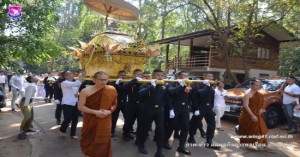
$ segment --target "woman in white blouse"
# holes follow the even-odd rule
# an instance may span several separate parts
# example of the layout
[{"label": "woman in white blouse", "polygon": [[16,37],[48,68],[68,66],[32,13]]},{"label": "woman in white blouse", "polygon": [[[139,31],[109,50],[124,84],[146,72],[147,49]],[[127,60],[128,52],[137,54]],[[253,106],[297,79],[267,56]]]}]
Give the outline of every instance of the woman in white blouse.
[{"label": "woman in white blouse", "polygon": [[216,85],[217,86],[215,90],[214,105],[214,107],[216,115],[215,119],[216,121],[216,126],[217,130],[222,131],[224,131],[221,126],[221,118],[224,114],[225,110],[225,99],[227,96],[227,90],[224,90],[224,83],[220,81],[218,81]]}]

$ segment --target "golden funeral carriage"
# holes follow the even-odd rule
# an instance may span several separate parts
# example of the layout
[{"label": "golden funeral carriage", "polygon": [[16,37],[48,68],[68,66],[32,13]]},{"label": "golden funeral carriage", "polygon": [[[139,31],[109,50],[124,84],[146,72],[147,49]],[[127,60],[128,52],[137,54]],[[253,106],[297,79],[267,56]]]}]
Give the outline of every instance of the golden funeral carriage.
[{"label": "golden funeral carriage", "polygon": [[[110,79],[116,79],[118,71],[123,70],[127,73],[127,79],[132,78],[132,71],[135,69],[140,69],[144,71],[144,64],[148,62],[150,57],[159,55],[161,46],[157,45],[146,45],[144,41],[140,40],[135,40],[127,34],[119,31],[115,31],[107,30],[93,38],[89,43],[86,43],[79,41],[81,48],[73,48],[73,52],[76,57],[80,58],[80,64],[81,68],[85,70],[86,74],[86,79],[91,79],[94,73],[98,71],[103,71],[108,74]],[[135,23],[139,21],[139,12],[137,8],[130,4],[124,1],[120,0],[103,0],[99,1],[91,0],[85,0],[85,5],[100,15],[105,17],[106,23],[108,27],[107,19],[130,23]],[[185,83],[188,85],[194,82],[203,82],[200,80],[185,80]],[[173,82],[177,80],[162,80],[157,83],[162,84],[166,82]],[[150,81],[148,80],[144,80],[138,82],[145,83]]]}]

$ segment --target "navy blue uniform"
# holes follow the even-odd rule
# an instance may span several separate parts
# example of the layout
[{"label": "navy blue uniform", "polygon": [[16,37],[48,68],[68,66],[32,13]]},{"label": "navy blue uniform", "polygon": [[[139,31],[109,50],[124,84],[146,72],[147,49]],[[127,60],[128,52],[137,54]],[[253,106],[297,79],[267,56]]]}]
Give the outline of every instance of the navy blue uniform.
[{"label": "navy blue uniform", "polygon": [[125,110],[126,106],[127,98],[127,93],[123,87],[124,83],[116,84],[116,82],[113,82],[109,84],[113,86],[114,86],[118,94],[117,101],[118,105],[117,103],[117,108],[115,110],[112,114],[112,127],[111,131],[112,135],[115,134],[115,130],[116,124],[119,116],[120,110],[122,113],[125,120],[126,118]]},{"label": "navy blue uniform", "polygon": [[138,117],[142,114],[140,110],[141,110],[140,99],[138,92],[139,92],[140,84],[137,83],[137,79],[135,78],[130,81],[124,84],[123,88],[124,88],[128,95],[128,103],[126,104],[125,115],[125,122],[123,128],[123,138],[127,141],[129,140],[127,139],[131,136],[130,133],[132,131],[133,125],[136,119],[138,123],[137,134],[140,132],[140,121]]},{"label": "navy blue uniform", "polygon": [[[45,86],[46,96],[45,96],[48,100],[48,102],[52,102],[51,101],[53,97],[54,92],[53,94],[54,91],[53,88],[53,83],[48,81],[48,77],[45,77],[43,82]],[[53,78],[56,80],[54,77]],[[49,100],[48,98],[49,95]]]},{"label": "navy blue uniform", "polygon": [[156,138],[157,152],[157,153],[161,154],[164,140],[164,108],[171,108],[170,105],[167,91],[165,86],[159,85],[158,86],[154,87],[149,84],[144,84],[146,85],[142,85],[139,91],[139,95],[140,95],[143,102],[142,104],[145,106],[145,110],[143,117],[144,123],[142,123],[143,127],[141,127],[142,129],[142,135],[139,142],[139,145],[143,147],[146,140],[147,134],[151,126],[152,121],[154,121],[156,126],[155,131]]},{"label": "navy blue uniform", "polygon": [[171,107],[169,110],[173,109],[175,114],[175,118],[169,118],[168,116],[167,122],[167,126],[165,136],[166,143],[168,141],[172,134],[175,128],[179,125],[180,129],[181,130],[179,139],[180,141],[180,145],[181,147],[185,147],[185,143],[187,138],[189,126],[189,104],[191,100],[191,91],[189,90],[185,90],[186,87],[181,86],[177,83],[173,83],[168,85],[168,91],[170,94],[171,103]]},{"label": "navy blue uniform", "polygon": [[55,117],[57,119],[57,123],[60,123],[61,121],[62,105],[62,103],[61,105],[63,95],[61,87],[61,82],[65,81],[63,80],[65,79],[60,78],[59,77],[53,85],[53,90],[54,98],[55,100],[59,100],[60,102],[60,104],[56,104]]},{"label": "navy blue uniform", "polygon": [[207,125],[207,131],[206,133],[207,143],[211,144],[214,136],[215,128],[215,113],[213,112],[214,98],[215,93],[213,89],[210,87],[203,84],[196,84],[194,87],[193,91],[194,91],[192,98],[193,103],[192,104],[192,109],[193,113],[198,110],[200,111],[200,115],[196,116],[192,116],[190,123],[190,129],[189,133],[190,137],[193,137],[196,133],[197,128],[199,127],[199,120],[205,118]]}]

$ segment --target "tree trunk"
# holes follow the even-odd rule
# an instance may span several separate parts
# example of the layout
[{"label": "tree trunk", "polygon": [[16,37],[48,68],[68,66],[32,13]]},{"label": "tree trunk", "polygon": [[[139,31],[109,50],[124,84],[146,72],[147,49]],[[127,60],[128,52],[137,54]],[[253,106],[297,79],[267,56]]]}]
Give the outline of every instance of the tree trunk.
[{"label": "tree trunk", "polygon": [[243,67],[245,74],[245,79],[249,79],[250,75],[250,73],[249,75],[250,69],[248,68],[247,59],[248,53],[247,48],[248,50],[249,46],[246,46],[247,45],[249,44],[246,44],[245,47],[243,49],[243,54],[242,52],[243,58]]},{"label": "tree trunk", "polygon": [[224,50],[224,58],[225,64],[226,74],[229,78],[229,79],[235,83],[237,85],[241,83],[237,80],[237,79],[235,75],[233,74],[231,70],[229,61],[230,59],[229,55],[230,53],[230,49],[227,47],[223,47],[226,48],[222,50]]},{"label": "tree trunk", "polygon": [[164,8],[163,12],[163,16],[161,17],[163,17],[162,21],[162,25],[161,29],[162,33],[161,35],[161,39],[164,39],[165,35],[165,24],[166,26],[165,21],[165,16],[164,16],[166,13],[166,8],[167,10],[166,5],[164,5],[164,6],[163,10]]},{"label": "tree trunk", "polygon": [[245,74],[245,79],[249,79],[249,71],[250,71],[247,63],[248,49],[249,51],[250,44],[253,39],[249,36],[253,33],[251,32],[252,26],[253,17],[255,21],[257,17],[257,13],[255,13],[256,5],[258,5],[258,3],[257,1],[253,1],[253,5],[252,10],[248,16],[247,24],[245,32],[245,39],[244,37],[245,44],[243,48],[242,47],[243,62],[243,66]]},{"label": "tree trunk", "polygon": [[[167,10],[166,5],[164,5],[162,17],[162,25],[161,30],[162,34],[161,35],[161,39],[164,39],[165,35],[165,29],[166,25],[165,22],[166,8]],[[162,65],[161,67],[163,61],[161,60],[160,60],[158,65],[158,69],[161,69]],[[160,50],[161,54],[159,55],[162,55],[162,53],[164,50],[162,46]],[[167,69],[166,67],[165,71]]]},{"label": "tree trunk", "polygon": [[99,20],[99,25],[100,29],[99,27],[99,33],[105,32],[104,31],[104,20],[105,19],[101,18]]},{"label": "tree trunk", "polygon": [[248,66],[247,61],[248,52],[250,45],[250,38],[247,36],[249,36],[249,32],[247,31],[245,39],[245,44],[243,48],[242,49],[242,53],[243,67],[245,74],[245,79],[249,79],[250,75],[249,72],[250,70]]},{"label": "tree trunk", "polygon": [[[141,40],[142,34],[141,36],[141,32],[142,26],[140,20],[138,23],[138,40]],[[143,16],[142,11],[142,1],[140,0],[139,1],[140,15],[139,20],[143,19],[142,18],[142,14]]]},{"label": "tree trunk", "polygon": [[225,63],[226,74],[229,78],[232,81],[236,84],[240,84],[240,83],[237,79],[235,75],[232,73],[230,65],[230,56],[231,50],[229,46],[228,44],[227,46],[227,42],[228,38],[226,37],[226,33],[225,36],[222,32],[218,32],[218,36],[219,36],[218,40],[220,48],[220,49],[223,53],[223,55]]}]

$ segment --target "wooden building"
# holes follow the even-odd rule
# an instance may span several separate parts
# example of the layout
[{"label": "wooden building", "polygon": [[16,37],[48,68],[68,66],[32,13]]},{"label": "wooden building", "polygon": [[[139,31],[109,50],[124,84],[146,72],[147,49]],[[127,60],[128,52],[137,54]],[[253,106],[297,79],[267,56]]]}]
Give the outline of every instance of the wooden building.
[{"label": "wooden building", "polygon": [[[212,36],[216,33],[212,30],[204,30],[172,37],[151,42],[152,43],[166,44],[166,69],[170,72],[184,70],[189,71],[190,75],[201,76],[206,72],[213,73],[216,79],[229,80],[225,73],[225,69],[224,60],[218,51],[223,51],[212,46]],[[250,78],[257,77],[270,77],[278,75],[279,63],[278,57],[279,55],[280,44],[284,42],[289,42],[297,40],[295,36],[282,27],[275,25],[271,25],[260,32],[264,37],[256,41],[251,46],[249,55],[246,59],[249,70]],[[240,82],[244,81],[245,77],[243,66],[243,58],[240,56],[230,56],[230,64],[231,70],[237,77]],[[183,59],[180,56],[180,51],[182,46],[189,46],[189,55],[187,59]],[[177,45],[177,52],[170,52],[169,45]],[[170,60],[170,53],[176,53],[176,57]]]}]

